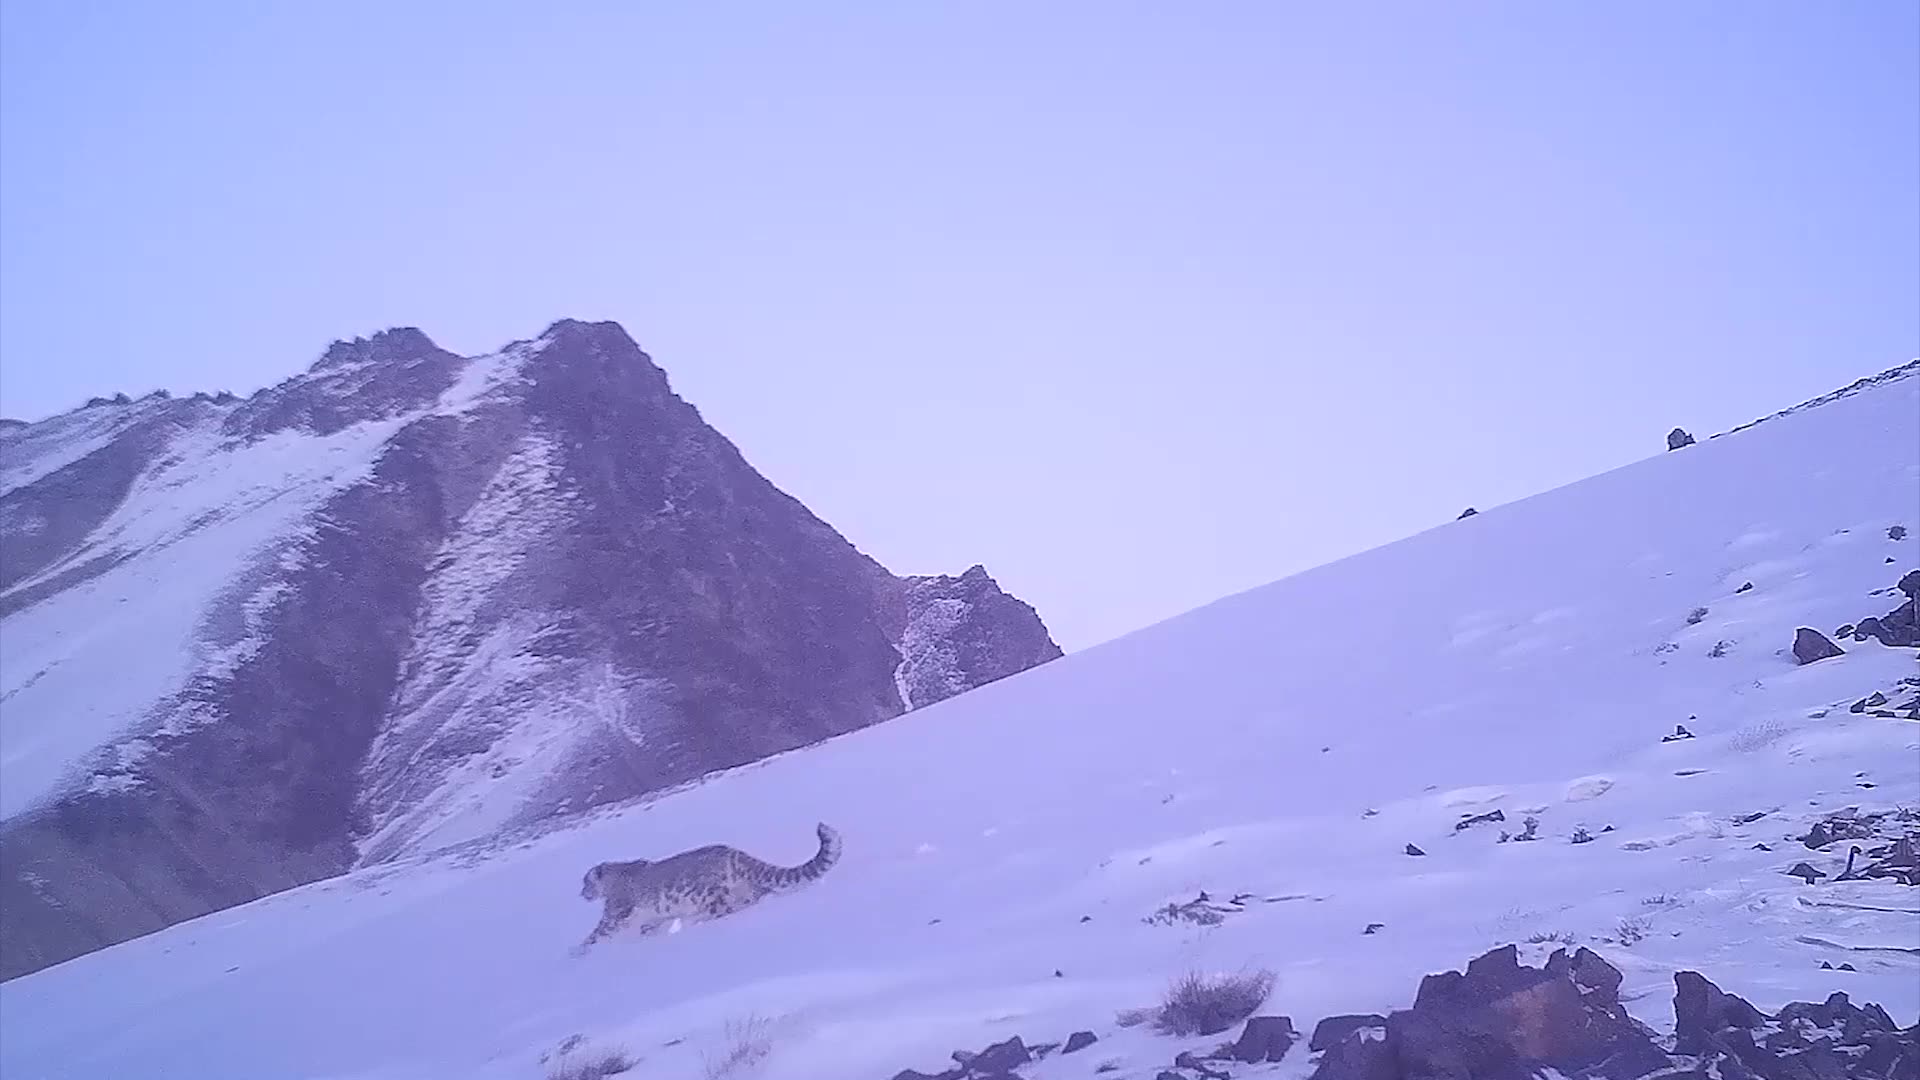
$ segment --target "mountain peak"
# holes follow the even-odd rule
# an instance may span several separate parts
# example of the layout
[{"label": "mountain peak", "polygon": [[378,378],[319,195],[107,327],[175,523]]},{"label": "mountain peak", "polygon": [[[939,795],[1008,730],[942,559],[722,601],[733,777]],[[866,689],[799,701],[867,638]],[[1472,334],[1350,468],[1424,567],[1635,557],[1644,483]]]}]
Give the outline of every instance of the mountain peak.
[{"label": "mountain peak", "polygon": [[610,320],[592,321],[564,318],[549,325],[541,335],[541,339],[556,345],[574,344],[601,348],[616,352],[642,352],[638,344],[619,322]]},{"label": "mountain peak", "polygon": [[[0,864],[34,870],[0,874],[0,976],[10,976],[277,889],[371,863],[498,837],[877,723],[1059,656],[1037,614],[974,569],[965,579],[896,578],[762,476],[688,404],[619,324],[566,319],[493,353],[462,359],[408,326],[333,344],[313,369],[226,409],[114,406],[0,462],[0,530],[10,537],[0,599],[5,628],[57,653],[59,673],[26,685],[0,670],[10,733],[41,724],[69,735],[43,754],[9,754],[0,783]],[[91,638],[63,629],[90,623],[87,596],[112,596],[121,631]],[[190,658],[117,678],[128,652]],[[119,882],[188,882],[191,888],[136,886],[137,904]],[[69,843],[73,820],[93,830],[90,847]],[[66,723],[77,709],[96,721],[87,728]]]},{"label": "mountain peak", "polygon": [[420,329],[413,327],[394,327],[377,332],[371,338],[357,337],[351,340],[335,340],[310,370],[317,371],[370,362],[379,363],[414,360],[441,352],[438,346]]}]

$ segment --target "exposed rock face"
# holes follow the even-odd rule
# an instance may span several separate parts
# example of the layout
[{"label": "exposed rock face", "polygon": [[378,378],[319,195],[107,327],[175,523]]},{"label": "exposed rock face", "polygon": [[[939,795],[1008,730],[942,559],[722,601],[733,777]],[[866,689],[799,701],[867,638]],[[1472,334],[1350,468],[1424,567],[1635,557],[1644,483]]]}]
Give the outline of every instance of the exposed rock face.
[{"label": "exposed rock face", "polygon": [[[615,324],[566,321],[490,356],[461,359],[407,328],[334,345],[307,373],[250,397],[107,399],[62,417],[0,432],[0,610],[10,642],[34,645],[0,658],[9,708],[64,724],[74,711],[99,715],[99,739],[67,760],[11,762],[0,792],[0,977],[13,975],[353,866],[463,843],[478,843],[881,721],[1061,655],[1036,614],[976,567],[960,577],[896,578],[756,472]],[[109,670],[113,646],[179,654],[104,705],[85,670]],[[101,646],[68,643],[103,600],[152,629]]]},{"label": "exposed rock face", "polygon": [[1724,992],[1697,972],[1683,971],[1675,974],[1675,1054],[1693,1057],[1697,1075],[1791,1079],[1837,1077],[1888,1080],[1920,1074],[1920,1028],[1899,1029],[1889,1015],[1877,1005],[1854,1006],[1844,992],[1835,992],[1823,1003],[1792,1002],[1770,1017],[1740,998]]},{"label": "exposed rock face", "polygon": [[895,603],[901,622],[892,635],[903,655],[895,678],[902,698],[910,708],[924,707],[973,688],[1062,656],[1032,607],[1002,591],[981,565],[974,565],[959,577],[923,576],[903,578]]},{"label": "exposed rock face", "polygon": [[1670,452],[1696,443],[1694,437],[1684,430],[1677,427],[1669,433],[1667,440],[1667,448]]}]

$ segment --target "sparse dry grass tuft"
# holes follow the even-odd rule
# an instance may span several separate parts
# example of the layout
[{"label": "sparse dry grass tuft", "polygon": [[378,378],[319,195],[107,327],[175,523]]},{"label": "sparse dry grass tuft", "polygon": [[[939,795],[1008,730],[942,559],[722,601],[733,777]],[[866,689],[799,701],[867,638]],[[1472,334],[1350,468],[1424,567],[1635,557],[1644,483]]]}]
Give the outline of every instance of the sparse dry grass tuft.
[{"label": "sparse dry grass tuft", "polygon": [[548,1068],[547,1080],[597,1080],[627,1072],[637,1063],[621,1049],[608,1048],[580,1052],[565,1052],[553,1059]]},{"label": "sparse dry grass tuft", "polygon": [[1264,970],[1213,976],[1191,973],[1180,978],[1172,985],[1154,1017],[1155,1026],[1163,1033],[1179,1036],[1216,1034],[1251,1016],[1270,995],[1275,979],[1273,972]]},{"label": "sparse dry grass tuft", "polygon": [[755,1015],[727,1023],[719,1050],[706,1055],[704,1073],[706,1080],[727,1080],[750,1071],[770,1054],[772,1049],[772,1026],[768,1019]]},{"label": "sparse dry grass tuft", "polygon": [[1759,751],[1786,737],[1791,732],[1786,724],[1776,719],[1763,719],[1740,729],[1729,739],[1728,746],[1737,752],[1748,753]]}]

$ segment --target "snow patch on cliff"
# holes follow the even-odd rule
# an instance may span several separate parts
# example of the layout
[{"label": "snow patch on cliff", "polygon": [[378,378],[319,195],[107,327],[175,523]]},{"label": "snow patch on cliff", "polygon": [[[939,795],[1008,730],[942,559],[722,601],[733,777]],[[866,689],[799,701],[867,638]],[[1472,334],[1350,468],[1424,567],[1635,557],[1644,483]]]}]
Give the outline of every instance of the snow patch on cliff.
[{"label": "snow patch on cliff", "polygon": [[[136,479],[123,503],[73,552],[16,589],[96,558],[120,560],[109,570],[4,618],[7,647],[0,654],[0,744],[0,818],[14,815],[68,782],[90,783],[72,772],[88,754],[140,723],[156,705],[183,688],[204,658],[201,631],[208,616],[232,588],[236,570],[294,536],[328,497],[369,475],[384,443],[405,419],[366,422],[325,437],[285,430],[248,443],[224,439],[211,418],[178,434],[158,460]],[[259,620],[281,595],[267,582],[262,594],[244,602],[248,619]],[[210,659],[229,664],[258,646],[244,635]]]}]

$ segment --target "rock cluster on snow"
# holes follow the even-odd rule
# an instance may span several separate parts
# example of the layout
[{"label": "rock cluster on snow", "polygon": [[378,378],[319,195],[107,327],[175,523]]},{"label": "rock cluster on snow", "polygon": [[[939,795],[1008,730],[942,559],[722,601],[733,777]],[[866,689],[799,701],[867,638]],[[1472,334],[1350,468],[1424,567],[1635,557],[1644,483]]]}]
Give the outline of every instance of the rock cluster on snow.
[{"label": "rock cluster on snow", "polygon": [[1676,973],[1676,1033],[1668,1046],[1630,1016],[1619,1000],[1620,972],[1590,950],[1556,951],[1542,969],[1522,966],[1512,945],[1476,958],[1463,973],[1449,972],[1425,978],[1412,1008],[1390,1014],[1379,1026],[1357,1026],[1336,1040],[1316,1035],[1309,1048],[1325,1048],[1313,1080],[1410,1080],[1417,1077],[1519,1078],[1543,1075],[1549,1068],[1562,1077],[1628,1080],[1657,1076],[1790,1080],[1851,1077],[1891,1080],[1920,1070],[1920,1026],[1902,1032],[1878,1006],[1855,1007],[1840,993],[1823,1004],[1794,1003],[1771,1018],[1692,971]]},{"label": "rock cluster on snow", "polygon": [[[1909,810],[1863,812],[1851,807],[1820,818],[1799,841],[1807,848],[1837,860],[1844,855],[1845,862],[1826,871],[1802,861],[1785,872],[1813,883],[1831,877],[1833,881],[1884,879],[1908,885],[1920,885],[1920,812]],[[1827,849],[1845,844],[1844,851]]]},{"label": "rock cluster on snow", "polygon": [[1076,1031],[1062,1041],[1028,1045],[1018,1035],[991,1045],[979,1051],[957,1050],[950,1055],[955,1064],[941,1072],[927,1073],[912,1069],[900,1070],[891,1080],[1019,1080],[1018,1068],[1043,1059],[1057,1052],[1064,1055],[1078,1053],[1097,1042],[1097,1037],[1091,1031]]},{"label": "rock cluster on snow", "polygon": [[1173,925],[1181,923],[1206,926],[1220,925],[1226,916],[1243,913],[1247,903],[1253,899],[1252,893],[1239,893],[1223,901],[1214,898],[1207,891],[1200,891],[1192,900],[1168,903],[1141,920],[1150,925]]},{"label": "rock cluster on snow", "polygon": [[1920,588],[1920,570],[1912,570],[1903,575],[1894,587],[1908,598],[1892,611],[1884,615],[1867,617],[1841,630],[1836,636],[1851,636],[1855,642],[1863,642],[1871,638],[1889,647],[1920,647]]},{"label": "rock cluster on snow", "polygon": [[1693,436],[1681,428],[1675,427],[1669,434],[1667,438],[1667,450],[1672,451],[1677,450],[1690,445],[1694,445],[1696,441]]},{"label": "rock cluster on snow", "polygon": [[[1556,950],[1538,969],[1519,963],[1517,946],[1508,945],[1475,958],[1463,972],[1445,971],[1422,979],[1412,1007],[1385,1014],[1347,1014],[1321,1019],[1306,1042],[1312,1080],[1423,1080],[1446,1077],[1480,1080],[1525,1080],[1548,1075],[1570,1080],[1901,1080],[1920,1075],[1920,1023],[1902,1030],[1879,1005],[1856,1005],[1840,991],[1820,1003],[1794,1002],[1769,1015],[1692,970],[1675,973],[1674,1035],[1663,1039],[1631,1016],[1620,999],[1621,972],[1588,948]],[[1246,1020],[1236,1037],[1207,1052],[1178,1051],[1169,1066],[1137,1074],[1161,1080],[1219,1080],[1264,1074],[1264,1066],[1287,1058],[1301,1037],[1287,1015],[1257,1015]],[[892,1080],[1019,1080],[1021,1068],[1054,1052],[1072,1053],[1096,1042],[1093,1032],[1076,1032],[1064,1042],[1030,1047],[1016,1037],[977,1052],[955,1051],[955,1066],[935,1075],[905,1069]]]},{"label": "rock cluster on snow", "polygon": [[1823,1003],[1793,1002],[1771,1017],[1692,971],[1676,972],[1675,1027],[1672,1059],[1675,1065],[1691,1068],[1692,1072],[1678,1074],[1739,1080],[1825,1080],[1830,1077],[1860,1080],[1903,1080],[1920,1074],[1920,1024],[1903,1031],[1879,1005],[1855,1006],[1846,993],[1836,991]]}]

